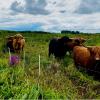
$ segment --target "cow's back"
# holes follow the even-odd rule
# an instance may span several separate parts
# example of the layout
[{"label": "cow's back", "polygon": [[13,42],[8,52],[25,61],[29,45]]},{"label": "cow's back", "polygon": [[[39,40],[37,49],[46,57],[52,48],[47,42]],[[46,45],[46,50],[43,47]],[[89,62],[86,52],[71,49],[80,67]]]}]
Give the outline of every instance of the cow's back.
[{"label": "cow's back", "polygon": [[91,56],[89,51],[88,48],[81,46],[75,46],[73,50],[73,54],[74,60],[76,66],[89,67],[90,65],[90,56]]}]

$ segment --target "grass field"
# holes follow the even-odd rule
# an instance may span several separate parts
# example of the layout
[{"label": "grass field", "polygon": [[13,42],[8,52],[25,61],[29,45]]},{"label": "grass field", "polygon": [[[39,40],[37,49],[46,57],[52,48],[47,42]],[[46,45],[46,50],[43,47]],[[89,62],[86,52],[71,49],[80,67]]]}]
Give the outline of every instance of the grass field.
[{"label": "grass field", "polygon": [[[9,35],[15,34],[17,33],[8,32],[4,31],[0,31],[0,80],[0,99],[49,99],[100,99],[100,83],[98,80],[94,80],[92,76],[89,76],[84,72],[79,71],[74,65],[73,61],[72,56],[68,55],[62,60],[58,61],[52,56],[48,59],[48,48],[49,40],[53,37],[60,37],[64,35],[71,37],[83,37],[87,39],[85,45],[100,45],[100,35],[98,34],[93,35],[91,34],[41,34],[23,33],[21,34],[25,37],[26,41],[24,52],[20,54],[20,58],[21,58],[19,65],[15,66],[9,66],[8,60],[9,58],[9,54],[7,53],[3,53],[2,50],[2,45],[3,45],[5,41],[5,37]],[[39,54],[40,56],[40,68],[41,66],[40,73],[40,77],[39,74]]]}]

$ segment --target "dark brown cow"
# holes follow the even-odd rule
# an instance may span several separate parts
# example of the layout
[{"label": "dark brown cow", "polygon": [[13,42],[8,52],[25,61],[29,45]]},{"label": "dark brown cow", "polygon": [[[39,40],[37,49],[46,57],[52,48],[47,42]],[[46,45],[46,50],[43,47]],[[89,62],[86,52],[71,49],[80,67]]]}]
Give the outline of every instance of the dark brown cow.
[{"label": "dark brown cow", "polygon": [[78,67],[82,67],[89,70],[93,72],[95,72],[99,73],[100,71],[100,46],[90,46],[86,47],[80,46],[75,46],[73,50],[73,54],[75,65]]}]

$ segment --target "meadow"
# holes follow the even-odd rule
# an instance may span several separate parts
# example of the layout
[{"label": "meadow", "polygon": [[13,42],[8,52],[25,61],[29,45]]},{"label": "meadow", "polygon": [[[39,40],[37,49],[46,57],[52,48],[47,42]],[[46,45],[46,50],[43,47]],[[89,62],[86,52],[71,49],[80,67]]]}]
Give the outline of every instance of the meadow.
[{"label": "meadow", "polygon": [[[25,37],[26,41],[24,52],[23,52],[19,55],[20,57],[20,63],[16,66],[9,66],[9,53],[6,53],[2,52],[4,43],[5,43],[5,37],[9,35],[13,35],[17,33],[17,32],[0,31],[0,99],[11,99],[9,100],[16,99],[23,99],[21,100],[30,99],[72,99],[70,100],[77,99],[100,99],[100,82],[99,80],[95,80],[92,76],[87,75],[84,71],[79,71],[75,66],[73,61],[72,56],[67,54],[65,58],[61,60],[56,60],[52,55],[49,59],[48,54],[48,45],[51,38],[56,37],[66,36],[73,37],[82,37],[88,40],[85,43],[86,47],[88,44],[89,46],[96,45],[100,46],[100,34],[39,34],[24,32],[20,33]],[[40,56],[40,76],[39,73],[39,54]]]}]

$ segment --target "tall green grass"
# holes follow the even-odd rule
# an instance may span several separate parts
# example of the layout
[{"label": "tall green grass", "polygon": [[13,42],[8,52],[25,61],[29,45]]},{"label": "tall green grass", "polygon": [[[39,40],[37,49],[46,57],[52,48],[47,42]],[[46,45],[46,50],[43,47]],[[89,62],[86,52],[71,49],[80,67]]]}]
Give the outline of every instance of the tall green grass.
[{"label": "tall green grass", "polygon": [[[25,55],[25,59],[24,56],[22,52],[20,55],[20,59],[21,59],[20,63],[16,66],[9,66],[8,59],[10,54],[6,53],[2,53],[2,46],[4,43],[4,37],[12,34],[14,33],[9,32],[1,31],[1,35],[0,50],[1,50],[0,55],[0,99],[48,99],[96,99],[100,99],[100,82],[96,80],[94,80],[92,76],[88,76],[84,71],[79,71],[74,65],[73,60],[71,55],[66,55],[66,57],[62,60],[56,60],[52,55],[49,59],[48,56],[48,48],[49,40],[53,37],[60,37],[63,35],[61,34],[36,34],[22,33],[25,37],[26,41],[25,50],[24,48]],[[99,40],[100,35],[96,35],[80,34],[77,35],[73,34],[62,34],[71,37],[83,37],[87,39],[85,45],[99,45],[100,43],[100,38]],[[39,77],[39,56],[40,54],[40,58],[41,62],[40,61],[41,73]],[[25,64],[24,61],[24,59],[25,60]]]}]

